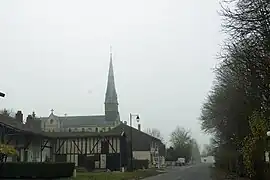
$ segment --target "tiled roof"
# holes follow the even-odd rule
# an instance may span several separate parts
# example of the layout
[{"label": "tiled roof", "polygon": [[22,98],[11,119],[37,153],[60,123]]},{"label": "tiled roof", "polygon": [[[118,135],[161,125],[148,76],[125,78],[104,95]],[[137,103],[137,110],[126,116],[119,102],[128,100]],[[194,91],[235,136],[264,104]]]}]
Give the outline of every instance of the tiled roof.
[{"label": "tiled roof", "polygon": [[0,114],[0,124],[1,124],[11,129],[14,129],[15,131],[29,134],[33,134],[51,138],[69,138],[84,137],[103,136],[120,136],[121,133],[113,132],[70,132],[44,132],[39,129],[33,128],[30,126],[26,124],[24,124],[18,121],[17,119]]},{"label": "tiled roof", "polygon": [[[144,132],[137,130],[139,129],[132,128],[132,142],[133,150],[142,151],[148,151],[150,150],[150,146],[153,141],[161,145],[163,145],[163,144],[160,139],[154,137]],[[120,133],[124,131],[126,134],[126,136],[129,140],[131,135],[130,132],[130,126],[127,125],[123,123],[121,123],[121,124],[117,126],[110,131],[108,132],[116,133]]]},{"label": "tiled roof", "polygon": [[11,117],[0,114],[0,124],[1,124],[11,129],[14,129],[15,131],[27,133],[33,134],[37,134],[42,135],[42,131],[40,130],[30,128],[21,122],[20,122],[16,119]]},{"label": "tiled roof", "polygon": [[107,136],[118,136],[122,135],[120,133],[106,132],[43,132],[43,134],[49,137],[56,138],[75,138],[86,137],[90,137]]},{"label": "tiled roof", "polygon": [[[105,121],[105,115],[84,116],[58,116],[54,115],[55,118],[59,118],[57,119],[62,123],[63,127],[63,128],[78,127],[95,126],[110,126],[114,125],[114,122]],[[41,121],[47,120],[50,118],[48,117],[43,117],[42,116]]]}]

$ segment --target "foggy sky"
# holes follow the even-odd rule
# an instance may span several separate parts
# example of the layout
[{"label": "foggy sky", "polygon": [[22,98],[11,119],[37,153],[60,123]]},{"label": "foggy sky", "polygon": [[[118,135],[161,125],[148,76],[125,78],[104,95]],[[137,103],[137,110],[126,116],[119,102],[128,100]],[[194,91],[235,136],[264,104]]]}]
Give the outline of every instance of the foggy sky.
[{"label": "foggy sky", "polygon": [[219,5],[217,0],[138,0],[134,1],[126,0],[78,0],[74,1],[66,0],[1,0],[0,5],[0,91],[6,92],[6,97],[0,100],[0,109],[7,108],[14,111],[22,110],[25,117],[34,110],[38,116],[48,116],[52,107],[56,115],[81,115],[104,114],[104,101],[109,62],[109,48],[112,44],[116,87],[119,100],[121,120],[127,120],[129,112],[141,114],[142,128],[159,128],[167,141],[171,131],[178,125],[192,130],[192,135],[202,144],[208,143],[208,137],[201,132],[198,119],[202,103],[211,87],[214,76],[212,68],[217,64],[216,55],[220,50],[220,45],[223,37],[220,31],[220,18],[217,13]]}]

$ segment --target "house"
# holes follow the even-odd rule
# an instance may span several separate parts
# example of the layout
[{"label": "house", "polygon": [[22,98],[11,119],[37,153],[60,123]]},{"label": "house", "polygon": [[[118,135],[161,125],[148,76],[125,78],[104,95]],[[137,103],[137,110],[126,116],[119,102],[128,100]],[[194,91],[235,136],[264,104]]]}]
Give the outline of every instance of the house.
[{"label": "house", "polygon": [[132,141],[133,157],[134,159],[143,160],[149,160],[150,166],[163,165],[165,164],[165,144],[163,144],[161,140],[150,135],[142,131],[141,130],[139,125],[138,129],[128,126],[126,122],[124,122],[119,125],[110,131],[110,132],[117,133],[124,131],[125,132],[130,146],[130,140],[132,135]]}]

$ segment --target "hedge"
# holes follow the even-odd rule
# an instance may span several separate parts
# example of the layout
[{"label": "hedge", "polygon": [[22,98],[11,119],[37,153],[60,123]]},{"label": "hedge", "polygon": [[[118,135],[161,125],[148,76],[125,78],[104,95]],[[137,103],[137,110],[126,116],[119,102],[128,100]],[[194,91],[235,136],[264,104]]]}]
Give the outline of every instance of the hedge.
[{"label": "hedge", "polygon": [[142,168],[148,169],[149,163],[149,161],[147,160],[141,160],[133,159],[133,169],[137,170],[140,169],[144,169]]},{"label": "hedge", "polygon": [[36,162],[7,162],[5,163],[0,163],[0,178],[13,179],[17,178],[38,179],[46,179],[59,178],[63,178],[72,177],[75,166],[75,164],[73,163],[56,163],[44,162],[40,163]]}]

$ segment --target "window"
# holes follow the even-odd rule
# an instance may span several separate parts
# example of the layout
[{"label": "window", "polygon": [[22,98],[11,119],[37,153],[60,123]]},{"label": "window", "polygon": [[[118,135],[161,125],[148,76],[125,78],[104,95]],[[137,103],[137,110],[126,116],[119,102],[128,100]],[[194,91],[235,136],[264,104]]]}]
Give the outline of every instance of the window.
[{"label": "window", "polygon": [[91,132],[93,130],[90,128],[87,129]]},{"label": "window", "polygon": [[82,132],[85,132],[85,128],[82,128]]},{"label": "window", "polygon": [[70,127],[68,131],[71,132],[71,131]]},{"label": "window", "polygon": [[98,132],[98,128],[96,127],[95,131]]},{"label": "window", "polygon": [[50,124],[53,124],[53,119],[51,119],[50,122]]},{"label": "window", "polygon": [[111,127],[109,127],[108,130],[109,132],[111,129]]}]

